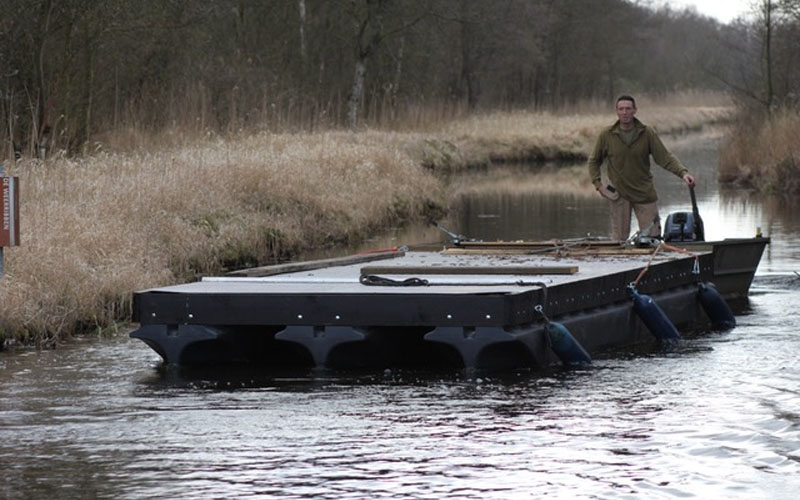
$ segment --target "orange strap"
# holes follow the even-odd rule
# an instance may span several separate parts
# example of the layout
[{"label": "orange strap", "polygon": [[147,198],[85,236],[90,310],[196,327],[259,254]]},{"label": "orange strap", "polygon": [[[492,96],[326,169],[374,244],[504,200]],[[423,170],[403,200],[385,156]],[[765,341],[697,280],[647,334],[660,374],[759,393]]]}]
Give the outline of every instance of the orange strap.
[{"label": "orange strap", "polygon": [[642,279],[649,269],[650,265],[659,251],[663,248],[667,250],[673,251],[686,254],[694,257],[696,266],[698,262],[699,255],[684,249],[669,245],[661,241],[652,254],[648,262],[631,285],[636,288],[641,279]]}]

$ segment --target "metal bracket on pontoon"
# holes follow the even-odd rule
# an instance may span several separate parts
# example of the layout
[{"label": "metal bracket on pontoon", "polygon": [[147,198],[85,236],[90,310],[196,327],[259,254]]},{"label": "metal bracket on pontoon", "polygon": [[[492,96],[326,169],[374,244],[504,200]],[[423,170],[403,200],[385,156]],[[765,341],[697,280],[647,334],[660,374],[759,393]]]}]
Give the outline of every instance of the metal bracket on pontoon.
[{"label": "metal bracket on pontoon", "polygon": [[475,241],[471,238],[468,238],[462,235],[459,235],[451,231],[436,221],[430,221],[432,225],[434,225],[448,236],[453,244],[457,246],[463,241]]}]

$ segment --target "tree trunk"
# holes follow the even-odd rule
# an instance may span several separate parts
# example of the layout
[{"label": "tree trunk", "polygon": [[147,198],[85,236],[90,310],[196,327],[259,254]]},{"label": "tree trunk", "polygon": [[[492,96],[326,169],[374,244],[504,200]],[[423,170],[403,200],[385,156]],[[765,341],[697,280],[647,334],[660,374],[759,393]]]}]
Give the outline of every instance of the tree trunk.
[{"label": "tree trunk", "polygon": [[305,30],[306,24],[306,4],[305,0],[298,0],[299,22],[300,50],[301,60],[303,64],[303,70],[305,70],[307,62],[307,46]]},{"label": "tree trunk", "polygon": [[763,6],[764,10],[765,33],[764,48],[765,60],[764,60],[766,76],[766,96],[765,103],[768,114],[771,114],[774,102],[774,91],[772,73],[772,56],[771,52],[772,24],[772,15],[774,7],[771,0],[764,0]]},{"label": "tree trunk", "polygon": [[392,120],[396,119],[397,111],[399,89],[403,70],[403,62],[405,43],[405,36],[400,41],[400,45],[398,51],[395,68],[395,72],[390,92],[391,118]]},{"label": "tree trunk", "polygon": [[[92,118],[94,94],[93,92],[94,84],[95,71],[94,67],[95,63],[95,49],[87,34],[87,39],[85,48],[84,61],[85,65],[83,99],[85,103],[82,130],[80,137],[81,146],[85,149],[91,134],[92,126]],[[40,146],[41,154],[43,160],[49,143],[50,136],[44,138],[43,142]]]},{"label": "tree trunk", "polygon": [[471,23],[472,23],[471,11],[467,0],[462,0],[460,6],[462,16],[460,30],[461,62],[461,79],[465,87],[467,106],[470,110],[474,108],[477,100],[472,55],[472,40],[473,36]]},{"label": "tree trunk", "polygon": [[347,120],[349,128],[355,129],[358,123],[358,116],[363,90],[364,82],[366,71],[366,57],[360,57],[356,62],[353,83],[348,100],[347,111]]},{"label": "tree trunk", "polygon": [[383,38],[382,26],[383,0],[366,0],[366,12],[364,18],[360,23],[356,41],[356,56],[354,77],[347,103],[347,120],[349,128],[353,129],[357,127],[360,104],[362,97],[368,59],[380,44]]},{"label": "tree trunk", "polygon": [[614,67],[612,53],[610,50],[607,50],[606,67],[608,81],[607,84],[607,96],[608,102],[614,102],[615,98],[615,88],[614,84],[615,80],[614,75]]},{"label": "tree trunk", "polygon": [[42,2],[42,18],[40,32],[41,40],[39,41],[38,52],[37,71],[39,88],[36,98],[36,109],[31,111],[31,138],[30,149],[34,156],[38,155],[38,147],[44,127],[48,126],[50,109],[53,105],[55,90],[51,89],[46,80],[45,69],[45,61],[47,53],[46,45],[49,34],[51,17],[54,5],[51,1]]}]

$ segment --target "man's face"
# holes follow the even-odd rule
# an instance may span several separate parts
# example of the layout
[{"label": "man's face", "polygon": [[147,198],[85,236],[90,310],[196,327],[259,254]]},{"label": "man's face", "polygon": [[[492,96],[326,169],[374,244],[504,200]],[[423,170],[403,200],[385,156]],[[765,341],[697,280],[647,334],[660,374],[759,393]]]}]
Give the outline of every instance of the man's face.
[{"label": "man's face", "polygon": [[636,111],[636,108],[632,101],[626,100],[619,100],[616,105],[616,112],[619,119],[621,126],[626,127],[632,125]]}]

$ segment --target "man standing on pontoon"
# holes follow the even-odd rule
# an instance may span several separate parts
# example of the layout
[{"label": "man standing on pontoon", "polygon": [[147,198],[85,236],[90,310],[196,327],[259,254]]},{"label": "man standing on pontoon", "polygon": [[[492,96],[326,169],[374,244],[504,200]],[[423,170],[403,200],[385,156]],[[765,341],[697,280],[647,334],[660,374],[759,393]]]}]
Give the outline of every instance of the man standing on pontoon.
[{"label": "man standing on pontoon", "polygon": [[[627,240],[630,230],[631,212],[635,214],[638,222],[640,234],[644,236],[660,237],[661,225],[657,205],[657,197],[650,166],[650,156],[663,168],[682,178],[690,186],[694,186],[695,179],[675,156],[669,152],[653,129],[641,123],[635,116],[637,110],[634,98],[628,95],[621,95],[616,102],[618,121],[601,132],[588,162],[589,173],[593,184],[601,195],[610,201],[612,239],[619,241]],[[602,185],[600,166],[606,162],[610,185]]]}]

